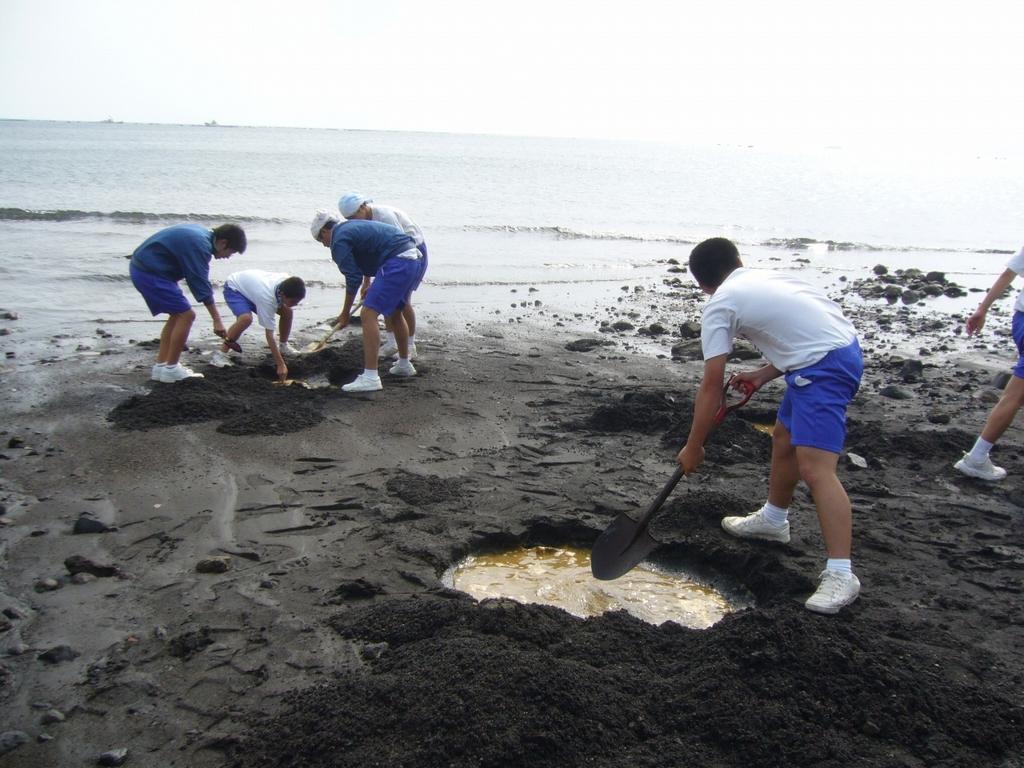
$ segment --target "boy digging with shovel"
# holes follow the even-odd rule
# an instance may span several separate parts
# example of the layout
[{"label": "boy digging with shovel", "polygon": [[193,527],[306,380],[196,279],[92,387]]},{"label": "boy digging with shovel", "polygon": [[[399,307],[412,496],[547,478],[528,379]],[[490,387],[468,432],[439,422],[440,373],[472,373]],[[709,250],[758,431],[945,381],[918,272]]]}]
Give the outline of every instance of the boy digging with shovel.
[{"label": "boy digging with shovel", "polygon": [[703,377],[696,397],[690,433],[677,459],[685,475],[694,472],[704,460],[704,443],[720,403],[726,363],[735,336],[744,336],[769,360],[762,368],[735,375],[733,387],[759,387],[782,375],[787,385],[774,428],[768,498],[762,508],[747,516],[733,516],[722,519],[724,530],[733,536],[785,543],[790,541],[788,513],[796,485],[802,479],[809,488],[816,507],[828,557],[816,592],[805,603],[806,609],[832,615],[858,598],[860,583],[851,568],[852,516],[851,503],[835,471],[845,438],[846,407],[858,390],[863,368],[861,351],[853,326],[836,304],[815,287],[786,274],[744,269],[735,244],[724,238],[712,238],[697,245],[690,254],[689,269],[703,291],[711,296],[702,313]]}]

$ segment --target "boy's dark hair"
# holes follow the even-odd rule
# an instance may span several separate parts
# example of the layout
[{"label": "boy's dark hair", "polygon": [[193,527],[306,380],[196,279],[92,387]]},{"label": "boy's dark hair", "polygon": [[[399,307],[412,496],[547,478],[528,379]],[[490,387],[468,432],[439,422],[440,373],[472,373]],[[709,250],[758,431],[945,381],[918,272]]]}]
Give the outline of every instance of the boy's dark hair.
[{"label": "boy's dark hair", "polygon": [[736,245],[730,239],[719,237],[704,240],[692,249],[689,259],[689,270],[693,276],[702,287],[717,289],[732,271],[742,266]]},{"label": "boy's dark hair", "polygon": [[301,277],[293,276],[285,279],[279,285],[279,289],[282,297],[293,299],[300,301],[305,298],[306,292],[305,284]]},{"label": "boy's dark hair", "polygon": [[213,231],[214,240],[221,239],[227,240],[229,247],[237,253],[241,254],[245,252],[247,245],[247,239],[244,230],[238,224],[224,224],[216,227]]},{"label": "boy's dark hair", "polygon": [[326,229],[331,232],[339,222],[334,219],[328,219],[324,224],[321,229]]}]

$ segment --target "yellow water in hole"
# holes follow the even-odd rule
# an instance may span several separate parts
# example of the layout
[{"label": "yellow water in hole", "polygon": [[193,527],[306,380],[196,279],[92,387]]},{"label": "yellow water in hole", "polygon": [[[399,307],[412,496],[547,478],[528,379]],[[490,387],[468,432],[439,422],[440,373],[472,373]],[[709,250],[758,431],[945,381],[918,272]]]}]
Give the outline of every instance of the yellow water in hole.
[{"label": "yellow water in hole", "polygon": [[774,427],[774,423],[769,423],[765,424],[761,423],[751,422],[751,424],[756,430],[769,435],[773,434]]},{"label": "yellow water in hole", "polygon": [[685,575],[657,569],[643,563],[618,580],[601,582],[592,577],[588,551],[571,548],[534,547],[494,554],[470,556],[444,574],[446,584],[479,600],[503,597],[520,602],[557,606],[578,617],[596,616],[605,612],[622,609],[643,620],[656,625],[668,621],[699,629],[710,627],[730,612],[747,605],[731,601],[712,587],[692,580]]}]

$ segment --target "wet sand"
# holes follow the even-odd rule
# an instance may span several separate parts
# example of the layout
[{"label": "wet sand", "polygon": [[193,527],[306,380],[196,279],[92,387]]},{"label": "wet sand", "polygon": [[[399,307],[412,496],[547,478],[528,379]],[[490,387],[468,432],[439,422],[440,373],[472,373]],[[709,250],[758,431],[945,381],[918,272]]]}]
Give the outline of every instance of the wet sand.
[{"label": "wet sand", "polygon": [[[230,369],[213,369],[195,352],[184,357],[208,378],[166,386],[147,383],[150,351],[144,348],[5,376],[11,414],[4,429],[0,688],[4,727],[29,739],[0,758],[2,766],[88,765],[110,750],[128,749],[128,764],[254,768],[265,766],[1024,766],[1024,638],[1021,597],[1024,568],[1024,440],[1015,425],[994,454],[1011,476],[996,486],[959,477],[950,466],[971,443],[996,395],[991,359],[942,355],[952,324],[915,325],[895,308],[869,308],[857,317],[868,355],[863,389],[850,410],[850,434],[840,471],[855,508],[854,564],[863,584],[862,598],[836,618],[803,609],[825,558],[813,506],[801,486],[791,515],[793,539],[787,546],[736,541],[720,530],[720,517],[752,511],[765,497],[770,439],[752,424],[771,419],[783,387],[771,384],[713,433],[702,470],[679,486],[655,521],[656,560],[747,588],[757,603],[705,630],[644,623],[622,612],[581,620],[555,608],[472,599],[441,584],[443,571],[468,554],[536,544],[588,547],[616,514],[641,510],[668,477],[687,426],[700,364],[677,324],[662,329],[680,344],[674,359],[635,354],[690,297],[662,299],[655,310],[646,295],[597,315],[633,327],[579,335],[517,323],[434,329],[421,340],[418,378],[385,382],[380,394],[349,396],[331,388],[272,387],[270,366],[257,355]],[[291,377],[336,384],[352,377],[361,365],[354,333],[292,367]],[[907,363],[893,348],[928,347]]]}]

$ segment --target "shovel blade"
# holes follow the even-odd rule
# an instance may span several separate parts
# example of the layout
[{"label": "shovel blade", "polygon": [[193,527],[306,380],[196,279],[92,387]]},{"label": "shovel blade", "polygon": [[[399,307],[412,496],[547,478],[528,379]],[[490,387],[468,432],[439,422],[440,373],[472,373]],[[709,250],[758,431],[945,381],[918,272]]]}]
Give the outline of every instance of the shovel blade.
[{"label": "shovel blade", "polygon": [[651,535],[646,525],[642,525],[625,514],[620,513],[597,539],[591,551],[591,570],[594,577],[599,580],[614,580],[624,575],[648,556],[660,544]]}]

